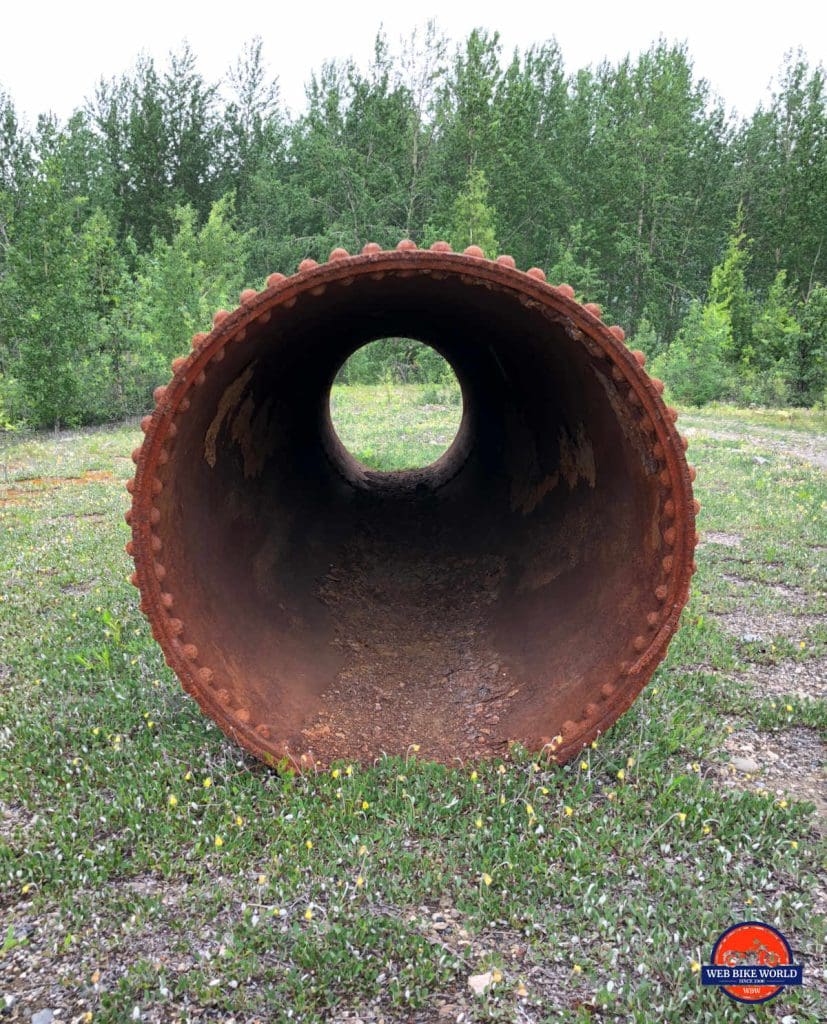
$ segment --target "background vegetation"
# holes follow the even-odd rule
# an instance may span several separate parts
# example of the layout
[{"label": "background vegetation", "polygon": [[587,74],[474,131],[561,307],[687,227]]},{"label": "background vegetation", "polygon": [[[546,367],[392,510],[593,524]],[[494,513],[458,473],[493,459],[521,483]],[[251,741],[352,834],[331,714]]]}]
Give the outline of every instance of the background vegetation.
[{"label": "background vegetation", "polygon": [[[424,245],[444,236],[458,249],[474,241],[488,253],[511,252],[520,266],[543,265],[552,281],[567,281],[628,329],[667,379],[676,398],[693,404],[727,397],[750,403],[811,404],[825,400],[827,306],[827,117],[823,70],[792,54],[780,71],[773,100],[742,121],[734,120],[695,72],[688,50],[659,41],[637,57],[567,73],[555,41],[506,57],[496,35],[476,30],[454,53],[431,25],[395,53],[379,35],[372,65],[364,72],[348,61],[332,61],[311,77],[304,111],[288,116],[263,62],[261,40],[252,40],[221,84],[206,81],[186,47],[161,67],[145,56],[123,77],[101,83],[64,125],[45,114],[30,128],[16,114],[13,98],[0,90],[0,421],[24,421],[33,426],[100,422],[143,410],[172,358],[216,308],[275,269],[290,270],[306,255],[324,260],[335,245],[356,251],[369,239],[391,247],[405,235]],[[361,379],[374,382],[387,368],[364,366]]]}]

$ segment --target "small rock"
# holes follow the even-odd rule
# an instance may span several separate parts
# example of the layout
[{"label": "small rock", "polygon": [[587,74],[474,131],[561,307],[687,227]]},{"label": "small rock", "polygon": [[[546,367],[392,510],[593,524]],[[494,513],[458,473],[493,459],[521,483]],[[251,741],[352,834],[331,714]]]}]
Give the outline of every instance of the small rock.
[{"label": "small rock", "polygon": [[741,635],[740,640],[745,643],[756,643],[760,642],[764,639],[761,635],[753,633],[745,633]]},{"label": "small rock", "polygon": [[42,1009],[31,1016],[31,1024],[52,1024],[54,1017],[54,1012],[50,1009]]},{"label": "small rock", "polygon": [[753,457],[753,461],[757,464],[762,465],[766,464],[770,461],[766,458],[757,455]]},{"label": "small rock", "polygon": [[743,773],[754,773],[758,771],[760,766],[757,762],[750,758],[746,757],[733,757],[731,760],[732,765],[739,771]]},{"label": "small rock", "polygon": [[468,985],[477,996],[483,994],[492,983],[492,972],[488,971],[483,974],[469,976],[468,981]]}]

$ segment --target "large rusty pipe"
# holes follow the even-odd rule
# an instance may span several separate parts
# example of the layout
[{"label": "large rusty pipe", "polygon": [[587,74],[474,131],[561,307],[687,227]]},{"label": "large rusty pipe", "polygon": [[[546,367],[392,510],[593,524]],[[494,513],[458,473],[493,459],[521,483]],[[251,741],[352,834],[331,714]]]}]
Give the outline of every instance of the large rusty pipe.
[{"label": "large rusty pipe", "polygon": [[[217,313],[212,333],[194,336],[192,353],[174,362],[172,383],[157,390],[155,411],[144,420],[128,519],[141,604],[163,653],[185,688],[228,735],[269,764],[286,759],[301,767],[405,752],[418,743],[421,756],[447,761],[506,754],[513,741],[564,762],[609,726],[631,705],[664,655],[688,595],[696,537],[691,468],[660,383],[646,376],[643,356],[624,346],[622,329],[603,325],[598,306],[579,304],[568,286],[552,287],[538,268],[520,273],[510,256],[488,261],[477,248],[455,255],[444,242],[424,251],[403,241],[394,252],[370,244],[357,257],[336,249],[326,265],[305,260],[295,276],[272,275],[264,292],[245,291],[237,311]],[[444,455],[428,468],[386,473],[371,472],[351,456],[334,433],[329,410],[330,385],[349,354],[373,339],[394,336],[417,338],[444,354],[459,379],[464,407],[458,435]]]}]

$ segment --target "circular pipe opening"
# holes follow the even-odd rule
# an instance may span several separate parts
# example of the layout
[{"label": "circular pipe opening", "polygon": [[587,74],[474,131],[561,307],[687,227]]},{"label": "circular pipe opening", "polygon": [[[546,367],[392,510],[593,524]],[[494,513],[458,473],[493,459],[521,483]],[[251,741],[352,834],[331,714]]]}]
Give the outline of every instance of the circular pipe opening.
[{"label": "circular pipe opening", "polygon": [[414,339],[393,338],[372,342],[356,350],[338,370],[329,395],[330,417],[334,432],[344,447],[362,466],[379,471],[424,468],[436,461],[449,449],[459,430],[462,414],[462,394],[456,375],[450,364],[432,347]]},{"label": "circular pipe opening", "polygon": [[[596,308],[579,306],[566,288],[550,288],[537,270],[522,275],[507,260],[408,250],[305,263],[293,278],[272,277],[264,293],[245,293],[235,314],[218,314],[213,333],[195,338],[193,354],[175,364],[172,385],[160,390],[137,461],[130,521],[142,604],[165,655],[189,692],[226,732],[264,759],[323,764],[339,758],[371,759],[419,744],[423,756],[444,760],[506,754],[513,741],[563,760],[573,755],[628,708],[664,654],[687,596],[695,538],[690,476],[673,416],[617,329],[603,326]],[[457,438],[439,459],[422,468],[377,473],[356,460],[339,440],[330,418],[329,392],[338,370],[350,354],[377,337],[412,336],[436,348],[454,368],[464,397]]]}]

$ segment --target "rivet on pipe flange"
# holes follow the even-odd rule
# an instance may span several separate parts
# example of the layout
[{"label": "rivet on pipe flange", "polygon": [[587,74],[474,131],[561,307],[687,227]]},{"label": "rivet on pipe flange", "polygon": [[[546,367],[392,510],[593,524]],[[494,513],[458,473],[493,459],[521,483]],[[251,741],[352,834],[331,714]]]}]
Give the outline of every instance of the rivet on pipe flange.
[{"label": "rivet on pipe flange", "polygon": [[133,516],[132,509],[131,507],[125,511],[124,516],[125,521],[127,525],[131,525]]},{"label": "rivet on pipe flange", "polygon": [[567,298],[571,299],[575,299],[575,289],[570,285],[566,283],[562,283],[556,286],[556,290]]},{"label": "rivet on pipe flange", "polygon": [[653,447],[652,452],[656,459],[662,459],[664,455],[664,451],[662,446],[660,442],[656,442]]},{"label": "rivet on pipe flange", "polygon": [[192,348],[195,349],[205,342],[209,335],[203,332],[193,334],[191,341]]},{"label": "rivet on pipe flange", "polygon": [[251,716],[249,708],[239,708],[235,713],[236,718],[240,721],[245,724],[249,723]]},{"label": "rivet on pipe flange", "polygon": [[664,531],[663,536],[665,543],[670,547],[674,546],[676,538],[676,531],[674,527],[669,527]]},{"label": "rivet on pipe flange", "polygon": [[171,365],[172,373],[175,374],[185,365],[187,361],[186,357],[177,357],[171,361]]},{"label": "rivet on pipe flange", "polygon": [[156,404],[161,404],[164,400],[167,393],[167,387],[162,385],[163,386],[156,387],[153,392],[153,396]]},{"label": "rivet on pipe flange", "polygon": [[255,730],[260,737],[264,739],[270,739],[271,731],[268,725],[262,723],[257,726]]},{"label": "rivet on pipe flange", "polygon": [[317,296],[323,295],[327,288],[327,285],[323,283],[318,285],[314,287],[310,290],[312,295]]},{"label": "rivet on pipe flange", "polygon": [[151,487],[152,493],[156,496],[160,494],[163,490],[163,484],[161,480],[156,477],[152,479]]},{"label": "rivet on pipe flange", "polygon": [[609,682],[602,684],[600,692],[602,697],[605,699],[609,697],[614,693],[616,689],[616,684]]},{"label": "rivet on pipe flange", "polygon": [[545,271],[538,267],[532,267],[526,271],[526,276],[538,281],[545,282],[546,280],[546,276]]},{"label": "rivet on pipe flange", "polygon": [[583,305],[583,309],[598,319],[601,319],[603,314],[602,307],[596,303],[587,303]]},{"label": "rivet on pipe flange", "polygon": [[140,446],[132,450],[131,455],[131,459],[136,466],[140,458],[142,449]]},{"label": "rivet on pipe flange", "polygon": [[190,660],[196,660],[198,656],[198,648],[193,644],[185,644],[182,648],[183,655]]},{"label": "rivet on pipe flange", "polygon": [[152,525],[156,525],[160,522],[161,516],[160,510],[154,507],[150,510],[150,521]]},{"label": "rivet on pipe flange", "polygon": [[666,517],[670,519],[674,518],[676,509],[674,502],[671,498],[666,500],[663,507],[663,512]]},{"label": "rivet on pipe flange", "polygon": [[688,467],[690,481],[694,482],[696,478],[697,474],[696,468],[690,464]]},{"label": "rivet on pipe flange", "polygon": [[362,254],[367,255],[374,255],[379,254],[382,250],[381,246],[377,243],[373,242],[367,242],[362,249]]},{"label": "rivet on pipe flange", "polygon": [[[222,347],[217,349],[211,358],[211,361],[215,363],[221,362],[226,356],[225,349]],[[243,333],[243,331],[238,331],[239,334]],[[239,340],[237,336],[236,336],[235,340]]]},{"label": "rivet on pipe flange", "polygon": [[687,436],[683,435],[679,435],[679,439],[682,447],[684,451],[687,451],[689,446],[689,440]]},{"label": "rivet on pipe flange", "polygon": [[645,415],[640,420],[640,426],[643,431],[648,434],[652,434],[655,433],[655,427],[652,420],[649,416]]},{"label": "rivet on pipe flange", "polygon": [[659,395],[662,395],[664,391],[664,385],[663,381],[657,378],[651,378],[651,383]]},{"label": "rivet on pipe flange", "polygon": [[671,476],[668,470],[665,469],[660,472],[659,477],[661,484],[665,487],[671,487]]},{"label": "rivet on pipe flange", "polygon": [[188,397],[184,396],[179,403],[176,411],[181,412],[185,412],[189,410],[191,403]]},{"label": "rivet on pipe flange", "polygon": [[197,676],[200,682],[204,685],[210,685],[214,678],[213,670],[207,667],[203,667],[198,670]]},{"label": "rivet on pipe flange", "polygon": [[177,618],[171,618],[168,623],[168,629],[173,636],[180,636],[184,629],[183,622]]},{"label": "rivet on pipe flange", "polygon": [[162,592],[160,598],[162,606],[168,610],[173,606],[174,600],[173,595],[168,592]]},{"label": "rivet on pipe flange", "polygon": [[140,427],[143,433],[147,433],[152,422],[152,418],[149,414],[141,418]]},{"label": "rivet on pipe flange", "polygon": [[583,720],[588,721],[593,719],[598,714],[598,706],[594,703],[588,703],[584,709],[583,716]]},{"label": "rivet on pipe flange", "polygon": [[168,452],[166,448],[161,448],[158,453],[157,459],[158,465],[164,465],[168,462],[169,458]]},{"label": "rivet on pipe flange", "polygon": [[639,635],[634,638],[632,646],[637,653],[641,653],[645,649],[648,644],[647,640],[643,635]]},{"label": "rivet on pipe flange", "polygon": [[702,506],[700,501],[694,498],[692,502],[693,511],[696,516],[700,513]]},{"label": "rivet on pipe flange", "polygon": [[216,691],[216,697],[221,704],[228,705],[230,701],[230,694],[228,690],[223,688]]},{"label": "rivet on pipe flange", "polygon": [[701,534],[696,530],[693,535],[693,547],[697,547],[701,540]]},{"label": "rivet on pipe flange", "polygon": [[134,494],[135,488],[135,478],[131,478],[126,481],[125,486],[126,490],[131,494]]},{"label": "rivet on pipe flange", "polygon": [[137,572],[133,572],[129,577],[129,581],[134,587],[139,588],[139,585]]},{"label": "rivet on pipe flange", "polygon": [[214,314],[213,319],[213,323],[216,328],[227,319],[231,315],[227,310],[220,309]]},{"label": "rivet on pipe flange", "polygon": [[163,544],[162,540],[158,536],[153,534],[151,537],[150,544],[151,549],[154,553],[158,553],[162,550]]},{"label": "rivet on pipe flange", "polygon": [[677,421],[679,417],[678,411],[673,407],[667,407],[667,413],[673,423]]},{"label": "rivet on pipe flange", "polygon": [[663,602],[666,598],[668,594],[668,589],[666,585],[659,585],[655,591],[655,596],[658,601]]},{"label": "rivet on pipe flange", "polygon": [[167,429],[167,434],[170,439],[172,439],[178,434],[178,429],[174,422],[169,422]]},{"label": "rivet on pipe flange", "polygon": [[[242,327],[229,339],[234,342],[241,342],[245,340],[247,336],[247,331],[246,327]],[[267,322],[263,318],[263,314],[256,318],[262,322]],[[269,320],[269,312],[267,318]],[[219,350],[223,353],[223,349]]]},{"label": "rivet on pipe flange", "polygon": [[464,255],[477,258],[485,259],[485,254],[481,247],[474,245],[469,245],[464,250]]},{"label": "rivet on pipe flange", "polygon": [[441,240],[437,240],[430,246],[430,250],[434,252],[441,252],[448,253],[452,252],[452,247],[447,241]]},{"label": "rivet on pipe flange", "polygon": [[565,720],[560,729],[560,733],[564,739],[569,739],[576,733],[577,729],[576,723],[571,720]]},{"label": "rivet on pipe flange", "polygon": [[337,247],[332,250],[329,256],[329,261],[331,262],[343,259],[348,258],[350,254],[347,250],[341,247]]},{"label": "rivet on pipe flange", "polygon": [[674,561],[673,557],[671,555],[664,557],[661,564],[664,572],[668,574],[672,572]]},{"label": "rivet on pipe flange", "polygon": [[239,298],[241,304],[246,304],[252,302],[258,295],[257,290],[250,288],[241,291]]},{"label": "rivet on pipe flange", "polygon": [[166,568],[162,563],[156,562],[154,564],[154,570],[156,578],[161,581],[165,578],[166,574]]},{"label": "rivet on pipe flange", "polygon": [[639,407],[642,403],[640,398],[637,393],[634,389],[630,388],[627,394],[627,399],[631,405]]},{"label": "rivet on pipe flange", "polygon": [[516,269],[516,261],[512,256],[505,254],[503,255],[499,255],[496,259],[496,263],[502,266],[512,269]]},{"label": "rivet on pipe flange", "polygon": [[128,556],[132,557],[134,552],[134,544],[130,539],[125,545],[124,550]]},{"label": "rivet on pipe flange", "polygon": [[193,383],[197,387],[202,386],[206,378],[206,374],[202,369],[195,378]]},{"label": "rivet on pipe flange", "polygon": [[310,271],[318,267],[318,262],[311,258],[305,258],[299,264],[298,269],[299,273],[302,273]]},{"label": "rivet on pipe flange", "polygon": [[660,617],[659,613],[653,611],[647,614],[647,624],[651,627],[655,627],[659,621]]},{"label": "rivet on pipe flange", "polygon": [[624,373],[620,367],[616,365],[613,365],[611,371],[611,375],[615,382],[619,383],[625,380],[626,378]]},{"label": "rivet on pipe flange", "polygon": [[269,275],[266,280],[266,287],[271,288],[279,284],[286,279],[286,275],[276,272]]},{"label": "rivet on pipe flange", "polygon": [[[632,354],[635,359],[641,367],[645,366],[646,362],[646,356],[644,352],[640,350],[633,350]],[[623,339],[619,340],[625,340],[625,334]],[[612,329],[610,327],[610,332]]]},{"label": "rivet on pipe flange", "polygon": [[410,239],[401,239],[397,244],[396,249],[399,251],[413,251],[417,249],[416,243]]}]

